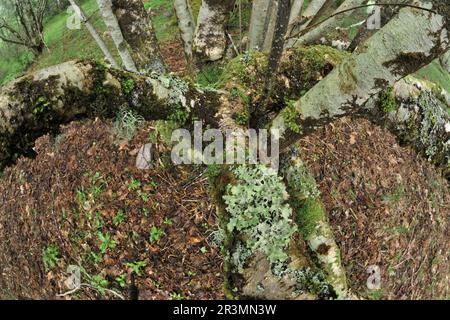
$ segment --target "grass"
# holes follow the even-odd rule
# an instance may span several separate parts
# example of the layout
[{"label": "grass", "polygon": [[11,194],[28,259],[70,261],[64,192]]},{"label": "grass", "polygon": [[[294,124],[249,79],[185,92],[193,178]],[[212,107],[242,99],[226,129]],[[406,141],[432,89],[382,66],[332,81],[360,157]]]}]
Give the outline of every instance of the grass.
[{"label": "grass", "polygon": [[[64,11],[46,20],[44,28],[44,38],[49,49],[44,51],[39,57],[34,58],[32,53],[18,46],[10,45],[0,42],[0,53],[2,57],[0,61],[0,85],[3,85],[31,70],[36,70],[55,65],[71,60],[78,59],[94,59],[99,60],[104,58],[103,54],[84,26],[77,30],[72,30],[67,28],[66,24],[71,15],[68,11]],[[145,3],[146,8],[152,10],[152,14],[154,26],[157,37],[160,42],[168,41],[174,38],[178,34],[177,23],[174,14],[168,16],[166,12],[173,12],[173,5],[171,1],[161,0],[150,0]],[[106,27],[102,20],[96,4],[96,0],[81,0],[80,4],[83,10],[90,19],[90,21],[104,40],[106,44],[117,60],[120,61],[119,56],[110,37],[105,35]]]}]

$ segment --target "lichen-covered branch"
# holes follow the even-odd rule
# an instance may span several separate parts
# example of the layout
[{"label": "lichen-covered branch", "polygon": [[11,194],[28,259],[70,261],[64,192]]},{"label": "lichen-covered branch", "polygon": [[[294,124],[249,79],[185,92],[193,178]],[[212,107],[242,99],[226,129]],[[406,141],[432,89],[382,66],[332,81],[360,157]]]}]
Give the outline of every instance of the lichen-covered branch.
[{"label": "lichen-covered branch", "polygon": [[439,60],[441,65],[442,66],[445,71],[446,69],[449,74],[450,72],[450,51],[449,49],[446,53],[441,56]]},{"label": "lichen-covered branch", "polygon": [[345,271],[342,265],[340,251],[334,239],[334,235],[329,223],[328,217],[324,207],[320,199],[320,192],[312,175],[303,163],[298,153],[298,149],[294,147],[286,156],[282,172],[286,182],[290,196],[289,202],[295,211],[296,219],[301,234],[311,250],[314,254],[326,276],[327,281],[333,288],[338,298],[347,298],[349,295]]},{"label": "lichen-covered branch", "polygon": [[450,115],[448,111],[450,107],[447,103],[446,99],[443,95],[447,93],[435,85],[409,77],[400,81],[377,96],[369,100],[364,106],[365,112],[365,116],[372,121],[382,126],[387,128],[396,135],[401,143],[410,145],[438,168],[442,170],[444,177],[450,180]]},{"label": "lichen-covered branch", "polygon": [[252,4],[252,11],[251,15],[249,35],[248,50],[253,51],[253,50],[257,51],[261,50],[263,46],[265,33],[266,29],[266,20],[270,18],[269,12],[271,0],[254,0]]},{"label": "lichen-covered branch", "polygon": [[216,91],[202,90],[180,79],[170,76],[143,77],[136,74],[112,68],[100,63],[89,61],[80,62],[72,61],[33,73],[17,80],[0,90],[0,170],[13,162],[21,155],[31,155],[35,139],[46,133],[57,131],[61,124],[85,117],[114,117],[121,108],[127,108],[149,120],[170,118],[175,112],[183,112],[204,120],[214,126],[225,125],[228,114],[218,110],[234,103],[229,102],[227,95]]},{"label": "lichen-covered branch", "polygon": [[404,77],[416,71],[440,56],[447,48],[449,44],[448,32],[450,4],[428,2],[428,7],[437,10],[436,14],[413,8],[403,8],[398,15],[394,18],[370,39],[365,44],[358,52],[347,59],[291,106],[288,112],[282,112],[274,119],[272,127],[279,129],[284,138],[283,145],[288,146],[301,135],[311,130],[340,117],[348,115],[358,115],[364,112],[362,105],[372,97]]},{"label": "lichen-covered branch", "polygon": [[[295,35],[296,33],[300,33],[300,36],[294,38],[289,40],[287,46],[288,48],[297,45],[307,45],[315,43],[321,38],[331,32],[337,27],[341,26],[345,18],[352,14],[352,11],[345,11],[346,10],[362,5],[367,1],[365,0],[345,0],[339,7],[335,12],[336,13],[343,11],[345,12],[339,14],[315,27],[310,30],[306,28],[301,28],[292,32],[292,35]],[[304,34],[302,33],[307,32]]]}]

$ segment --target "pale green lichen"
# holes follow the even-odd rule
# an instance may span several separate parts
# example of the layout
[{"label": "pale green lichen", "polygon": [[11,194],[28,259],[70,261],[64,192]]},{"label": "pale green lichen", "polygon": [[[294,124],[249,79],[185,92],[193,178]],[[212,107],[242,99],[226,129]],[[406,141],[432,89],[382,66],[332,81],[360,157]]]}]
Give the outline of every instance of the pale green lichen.
[{"label": "pale green lichen", "polygon": [[282,262],[288,260],[286,249],[296,229],[291,218],[292,216],[292,210],[287,203],[287,193],[284,184],[275,171],[262,165],[250,166],[243,165],[234,168],[232,171],[236,179],[236,184],[228,186],[226,194],[223,198],[226,205],[226,210],[230,215],[226,227],[228,232],[236,232],[245,238],[244,246],[252,252],[259,251],[265,254],[271,263]]}]

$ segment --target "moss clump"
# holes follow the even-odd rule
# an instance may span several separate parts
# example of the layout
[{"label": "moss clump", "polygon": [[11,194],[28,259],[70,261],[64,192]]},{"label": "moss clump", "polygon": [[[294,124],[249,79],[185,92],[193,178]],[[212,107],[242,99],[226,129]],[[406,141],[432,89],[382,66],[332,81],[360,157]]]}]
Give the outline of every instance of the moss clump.
[{"label": "moss clump", "polygon": [[248,112],[240,112],[235,114],[234,115],[234,119],[238,125],[245,126],[247,126],[250,120],[250,116]]},{"label": "moss clump", "polygon": [[173,122],[181,126],[185,124],[187,124],[186,123],[190,117],[190,113],[184,108],[180,106],[179,106],[169,115],[168,120]]},{"label": "moss clump", "polygon": [[285,121],[286,127],[290,130],[295,133],[300,134],[303,132],[302,128],[297,122],[300,116],[299,112],[296,110],[295,105],[295,101],[292,100],[287,102],[287,107],[283,109],[282,114],[283,117]]},{"label": "moss clump", "polygon": [[[341,63],[348,55],[330,47],[318,45],[320,46],[302,47],[289,50],[283,54],[277,75],[274,80],[273,88],[269,108],[277,111],[283,109],[289,101],[287,99],[297,100],[309,90],[333,69],[337,65]],[[237,88],[243,93],[245,98],[248,102],[249,107],[256,107],[261,103],[260,99],[264,96],[264,89],[266,86],[268,57],[264,54],[259,52],[247,52],[230,61],[225,67],[219,80],[217,86],[228,91]],[[298,126],[293,129],[298,130]]]},{"label": "moss clump", "polygon": [[316,199],[306,199],[298,209],[297,215],[298,219],[297,219],[300,231],[306,239],[307,239],[314,234],[319,223],[320,222],[326,219],[325,209],[320,201]]},{"label": "moss clump", "polygon": [[38,98],[34,105],[34,107],[32,112],[36,115],[44,113],[48,108],[51,104],[46,98],[41,96],[41,97]]},{"label": "moss clump", "polygon": [[398,107],[393,87],[388,87],[388,88],[380,93],[378,102],[381,108],[384,112],[388,113],[396,111]]},{"label": "moss clump", "polygon": [[127,94],[130,94],[133,90],[135,86],[135,81],[131,78],[127,78],[122,81],[122,87],[123,91]]}]

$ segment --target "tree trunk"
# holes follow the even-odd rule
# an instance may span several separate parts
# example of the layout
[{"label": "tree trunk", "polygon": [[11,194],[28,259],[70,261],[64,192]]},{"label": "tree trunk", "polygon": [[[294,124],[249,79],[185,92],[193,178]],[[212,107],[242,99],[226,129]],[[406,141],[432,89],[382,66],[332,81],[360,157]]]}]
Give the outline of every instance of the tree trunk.
[{"label": "tree trunk", "polygon": [[259,51],[262,49],[264,41],[266,20],[269,14],[269,5],[272,0],[254,0],[252,5],[252,9],[250,25],[248,50],[255,51]]},{"label": "tree trunk", "polygon": [[110,0],[96,0],[104,21],[119,53],[121,57],[126,70],[130,71],[137,72],[136,66],[124,40],[120,27],[116,18],[112,11],[111,2]]},{"label": "tree trunk", "polygon": [[203,0],[198,17],[196,31],[193,46],[195,56],[198,63],[209,61],[216,61],[221,59],[224,55],[227,46],[226,27],[230,14],[235,4],[235,0],[225,0],[221,1],[213,0]]},{"label": "tree trunk", "polygon": [[81,8],[76,1],[77,0],[69,0],[70,3],[73,8],[77,14],[79,14],[89,32],[96,42],[102,51],[106,58],[112,66],[117,68],[119,67],[117,63],[109,50],[103,40],[97,32],[84,13]]},{"label": "tree trunk", "polygon": [[290,35],[294,27],[295,23],[299,18],[300,17],[300,13],[302,12],[304,0],[295,0],[293,3],[290,14],[289,20],[289,24],[287,32],[287,35]]},{"label": "tree trunk", "polygon": [[189,65],[192,61],[192,48],[193,40],[195,32],[195,25],[191,7],[188,0],[174,0],[174,7],[177,18],[181,36],[184,46],[185,55]]},{"label": "tree trunk", "polygon": [[153,27],[151,19],[143,4],[142,0],[112,0],[112,8],[114,13],[118,20],[123,36],[131,49],[131,54],[138,70],[141,72],[148,74],[152,72],[163,73],[167,72],[165,64],[160,52],[159,45]]},{"label": "tree trunk", "polygon": [[[379,30],[375,29],[368,29],[369,18],[364,21],[364,22],[360,27],[358,33],[352,41],[350,45],[347,50],[351,52],[355,51],[355,50],[375,33]],[[380,7],[380,27],[382,27],[391,20],[394,15],[398,13],[399,7],[393,5],[399,0],[387,0],[386,2],[387,4],[392,3],[392,6],[386,6]]]},{"label": "tree trunk", "polygon": [[291,4],[290,0],[284,0],[279,3],[277,7],[276,18],[276,24],[273,37],[273,41],[271,45],[270,53],[268,61],[267,73],[266,78],[266,82],[264,86],[265,92],[262,100],[263,106],[262,110],[257,110],[257,114],[262,111],[263,114],[269,103],[269,99],[272,94],[274,83],[274,79],[277,75],[281,57],[283,53],[285,37],[289,22],[289,13],[291,9]]},{"label": "tree trunk", "polygon": [[271,0],[269,7],[268,15],[267,15],[265,23],[265,34],[264,41],[262,49],[262,52],[267,53],[269,53],[273,44],[276,25],[278,8],[279,4],[279,0]]}]

